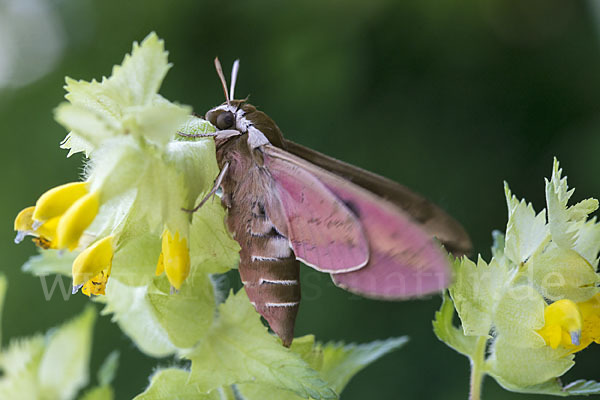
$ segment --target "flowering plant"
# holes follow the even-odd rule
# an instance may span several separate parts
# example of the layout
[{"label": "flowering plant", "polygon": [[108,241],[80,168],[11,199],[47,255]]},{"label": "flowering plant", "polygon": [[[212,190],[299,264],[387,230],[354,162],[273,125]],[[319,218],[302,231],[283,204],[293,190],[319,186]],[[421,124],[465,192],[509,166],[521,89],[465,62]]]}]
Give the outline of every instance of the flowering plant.
[{"label": "flowering plant", "polygon": [[109,314],[142,352],[155,357],[174,356],[177,360],[186,359],[191,367],[175,366],[156,370],[147,389],[136,399],[190,398],[205,399],[335,399],[353,375],[377,358],[403,345],[407,338],[401,337],[364,345],[320,344],[310,335],[296,339],[290,349],[283,347],[277,338],[267,331],[243,290],[235,294],[221,284],[220,276],[237,266],[239,247],[224,225],[225,211],[215,196],[194,213],[185,212],[210,190],[218,173],[213,139],[193,137],[215,130],[209,122],[191,115],[191,107],[171,103],[157,93],[169,67],[163,41],[151,33],[140,45],[136,43],[121,65],[114,67],[111,77],[89,82],[67,79],[67,101],[56,108],[56,119],[70,131],[61,145],[71,154],[82,152],[87,158],[83,180],[58,186],[41,195],[35,204],[21,211],[15,221],[18,242],[31,235],[41,252],[27,263],[25,269],[34,274],[60,273],[71,277],[73,292],[81,291],[104,306],[103,315]]},{"label": "flowering plant", "polygon": [[[568,190],[567,181],[555,159],[551,179],[546,181],[546,209],[536,214],[532,205],[516,198],[505,183],[505,192],[508,209],[508,221],[505,234],[495,231],[491,262],[485,262],[480,255],[476,263],[465,257],[454,261],[455,279],[434,321],[434,330],[438,338],[471,360],[471,399],[480,399],[482,377],[489,375],[505,388],[515,392],[552,394],[561,396],[600,393],[600,383],[581,380],[564,385],[559,378],[574,365],[575,353],[600,340],[600,294],[597,270],[600,245],[600,225],[595,218],[589,220],[587,216],[598,208],[598,200],[587,199],[571,206],[567,205],[574,191]],[[462,327],[457,328],[452,325],[454,310],[458,313]]]}]

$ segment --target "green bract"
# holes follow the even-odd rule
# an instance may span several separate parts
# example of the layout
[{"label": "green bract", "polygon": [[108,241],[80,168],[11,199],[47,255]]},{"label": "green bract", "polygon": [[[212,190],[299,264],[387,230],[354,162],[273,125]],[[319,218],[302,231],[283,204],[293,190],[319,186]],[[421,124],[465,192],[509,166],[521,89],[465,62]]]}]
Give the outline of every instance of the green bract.
[{"label": "green bract", "polygon": [[[26,234],[33,235],[38,243],[55,250],[43,250],[24,266],[24,270],[39,275],[54,273],[76,276],[76,284],[84,283],[82,291],[105,305],[102,314],[109,314],[142,352],[155,357],[173,356],[191,361],[190,369],[173,367],[156,371],[148,388],[138,399],[323,399],[335,399],[353,375],[371,362],[404,344],[405,337],[366,345],[317,344],[312,336],[296,339],[291,349],[284,348],[277,337],[269,333],[243,290],[235,294],[220,289],[221,275],[238,266],[240,248],[225,226],[225,211],[218,197],[211,198],[195,213],[186,212],[209,192],[218,173],[214,139],[190,137],[215,131],[208,121],[191,116],[191,108],[171,103],[157,93],[170,66],[162,41],[151,33],[140,45],[136,44],[121,66],[115,66],[111,77],[91,82],[67,80],[67,101],[56,109],[56,119],[70,131],[62,146],[72,153],[83,152],[86,156],[85,183],[63,185],[20,213],[15,225],[21,239]],[[109,358],[95,388],[85,394],[85,400],[109,398],[113,394],[107,382],[113,360]],[[62,226],[69,235],[68,247],[54,244]],[[75,249],[66,255],[55,249]],[[36,215],[49,215],[44,221],[35,219]],[[87,207],[81,199],[93,199]],[[58,210],[52,214],[43,210]],[[77,223],[83,219],[92,223]]]},{"label": "green bract", "polygon": [[[588,199],[571,206],[567,204],[574,190],[568,190],[566,178],[561,177],[561,169],[555,159],[551,180],[546,180],[546,193],[547,209],[536,214],[531,204],[518,200],[504,184],[508,210],[508,221],[505,235],[495,231],[491,259],[489,263],[478,257],[477,264],[465,257],[454,262],[455,279],[434,322],[434,330],[439,338],[457,351],[469,357],[472,362],[472,391],[478,391],[481,379],[486,374],[492,375],[504,388],[514,391],[532,393],[549,393],[559,395],[600,393],[600,386],[594,382],[578,382],[563,387],[557,379],[574,365],[574,353],[598,339],[597,310],[591,306],[599,292],[598,285],[600,279],[597,273],[600,229],[595,219],[587,220],[589,214],[598,208],[598,200]],[[458,329],[451,324],[455,308],[462,326]],[[559,310],[557,301],[570,301]]]}]

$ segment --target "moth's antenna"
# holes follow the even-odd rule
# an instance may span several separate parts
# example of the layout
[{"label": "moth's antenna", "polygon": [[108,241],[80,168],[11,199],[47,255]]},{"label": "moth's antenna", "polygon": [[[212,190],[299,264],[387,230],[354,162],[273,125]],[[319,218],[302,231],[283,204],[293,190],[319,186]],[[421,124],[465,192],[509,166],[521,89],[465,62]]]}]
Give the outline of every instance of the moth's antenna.
[{"label": "moth's antenna", "polygon": [[237,59],[236,61],[235,59],[232,69],[231,77],[230,92],[231,100],[235,100],[234,94],[239,68],[239,59]]},{"label": "moth's antenna", "polygon": [[227,84],[224,76],[221,64],[217,56],[214,61],[215,67],[217,71],[217,73],[221,81],[226,99],[227,104],[230,105],[230,99],[227,88]]}]

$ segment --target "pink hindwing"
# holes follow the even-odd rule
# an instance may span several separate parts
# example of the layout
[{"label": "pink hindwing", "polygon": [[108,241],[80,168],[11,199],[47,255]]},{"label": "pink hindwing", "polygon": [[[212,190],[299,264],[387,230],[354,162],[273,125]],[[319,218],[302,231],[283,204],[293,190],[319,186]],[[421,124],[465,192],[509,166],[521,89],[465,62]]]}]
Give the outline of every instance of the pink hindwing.
[{"label": "pink hindwing", "polygon": [[354,271],[365,266],[369,259],[369,245],[361,224],[353,213],[322,183],[314,176],[299,165],[280,158],[265,156],[265,163],[275,183],[287,222],[287,234],[297,259],[320,271],[334,273]]},{"label": "pink hindwing", "polygon": [[[333,208],[332,200],[326,196],[333,194],[337,204],[348,207],[358,219],[368,240],[370,259],[365,267],[354,271],[331,271],[327,268],[321,268],[320,259],[310,258],[309,262],[318,269],[332,272],[332,279],[336,285],[354,293],[373,298],[390,299],[399,299],[420,296],[440,291],[449,284],[451,274],[448,260],[438,244],[416,223],[401,209],[364,189],[355,185],[304,160],[273,146],[264,146],[266,164],[273,173],[273,178],[282,189],[284,208],[298,207],[288,223],[291,228],[302,230],[307,240],[317,235],[320,244],[333,240],[341,241],[337,230],[307,229],[308,221],[315,216],[315,210],[323,209],[323,195],[328,207]],[[303,247],[296,254],[303,262]],[[319,189],[309,190],[308,185]],[[343,248],[338,245],[336,252]],[[298,228],[293,226],[300,223]]]}]

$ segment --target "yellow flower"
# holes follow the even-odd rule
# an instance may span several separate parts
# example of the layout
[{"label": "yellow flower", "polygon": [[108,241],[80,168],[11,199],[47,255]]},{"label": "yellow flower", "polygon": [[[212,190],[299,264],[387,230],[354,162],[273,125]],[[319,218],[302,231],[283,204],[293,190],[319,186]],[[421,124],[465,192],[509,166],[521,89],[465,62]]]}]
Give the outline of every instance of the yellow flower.
[{"label": "yellow flower", "polygon": [[162,250],[157,264],[156,275],[160,275],[165,271],[169,281],[174,288],[179,290],[181,286],[189,274],[190,270],[190,257],[186,238],[180,238],[178,231],[173,236],[169,230],[165,230],[162,236]]},{"label": "yellow flower", "polygon": [[89,247],[77,256],[72,265],[73,285],[73,293],[80,289],[79,288],[83,287],[83,293],[89,296],[91,294],[104,294],[107,281],[110,275],[114,251],[113,250],[113,236],[109,236],[100,240]]},{"label": "yellow flower", "polygon": [[567,299],[563,299],[555,302],[546,307],[544,311],[545,325],[538,333],[543,337],[546,342],[551,348],[555,349],[560,345],[566,348],[578,347],[581,343],[581,335],[583,319],[578,306],[575,302]]},{"label": "yellow flower", "polygon": [[76,201],[88,193],[86,182],[72,182],[51,189],[42,194],[36,203],[33,220],[42,222],[61,215],[65,213],[71,206]]},{"label": "yellow flower", "polygon": [[56,231],[59,219],[58,217],[52,218],[44,223],[35,230],[33,227],[34,224],[33,215],[35,207],[31,206],[26,208],[19,213],[16,218],[14,224],[14,230],[17,231],[17,235],[15,239],[15,243],[20,243],[27,235],[34,236],[34,242],[39,246],[46,249],[51,248],[57,248],[55,240],[56,236]]},{"label": "yellow flower", "polygon": [[75,182],[59,186],[49,190],[40,197],[34,207],[29,207],[21,211],[16,217],[14,227],[18,231],[15,242],[19,243],[27,235],[34,236],[34,242],[42,248],[63,249],[73,250],[78,247],[81,236],[95,218],[98,212],[100,204],[100,197],[98,192],[88,193],[86,182]]},{"label": "yellow flower", "polygon": [[100,203],[98,193],[90,193],[80,198],[72,204],[70,208],[61,216],[56,230],[57,236],[57,244],[58,248],[67,248],[72,251],[78,246],[79,240],[85,230],[92,222],[95,218],[98,212]]}]

